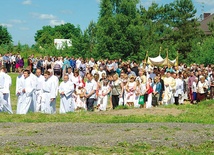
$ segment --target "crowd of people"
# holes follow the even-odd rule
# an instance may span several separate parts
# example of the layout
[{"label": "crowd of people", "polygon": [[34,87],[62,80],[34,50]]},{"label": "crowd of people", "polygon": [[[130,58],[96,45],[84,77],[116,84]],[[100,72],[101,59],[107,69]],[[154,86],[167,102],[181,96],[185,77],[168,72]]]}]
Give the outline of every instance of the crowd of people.
[{"label": "crowd of people", "polygon": [[11,79],[8,73],[12,71],[18,73],[16,80],[16,87],[17,105],[16,114],[25,114],[29,112],[39,112],[52,114],[56,112],[56,98],[60,97],[60,104],[59,113],[73,112],[80,109],[90,111],[98,110],[99,111],[106,111],[107,108],[114,109],[118,106],[129,106],[137,108],[150,108],[162,105],[174,104],[181,105],[188,101],[192,104],[208,99],[214,99],[214,65],[192,64],[188,66],[182,63],[177,66],[157,66],[147,63],[143,60],[139,63],[134,61],[110,60],[101,60],[95,61],[94,58],[87,59],[70,57],[54,57],[48,56],[36,58],[33,54],[28,58],[26,67],[24,69],[24,61],[19,54],[15,55],[8,53],[3,56],[0,54],[0,112],[14,113],[11,107],[10,94]]}]

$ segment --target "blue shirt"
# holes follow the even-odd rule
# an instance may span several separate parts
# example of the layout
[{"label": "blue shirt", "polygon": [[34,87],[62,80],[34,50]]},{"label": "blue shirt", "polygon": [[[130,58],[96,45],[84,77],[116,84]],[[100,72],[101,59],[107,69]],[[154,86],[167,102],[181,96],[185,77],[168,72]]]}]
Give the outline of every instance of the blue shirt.
[{"label": "blue shirt", "polygon": [[76,66],[76,61],[71,59],[70,60],[70,66],[73,68],[77,67]]},{"label": "blue shirt", "polygon": [[161,83],[159,82],[157,83],[156,84],[156,90],[155,91],[159,93],[159,95],[162,89]]}]

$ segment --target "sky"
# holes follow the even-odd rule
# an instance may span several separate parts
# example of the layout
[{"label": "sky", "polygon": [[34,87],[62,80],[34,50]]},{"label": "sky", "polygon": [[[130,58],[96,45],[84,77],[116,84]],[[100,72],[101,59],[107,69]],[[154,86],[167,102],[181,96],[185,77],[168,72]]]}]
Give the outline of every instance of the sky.
[{"label": "sky", "polygon": [[[53,26],[62,24],[66,23],[70,23],[76,26],[80,25],[80,28],[84,31],[92,20],[95,22],[97,22],[99,16],[99,12],[100,8],[99,9],[100,0],[0,0],[0,7],[1,5],[0,14],[0,25],[6,26],[8,31],[12,36],[14,46],[20,42],[23,46],[23,44],[27,44],[30,46],[35,43],[34,39],[35,33],[43,27],[49,25]],[[204,12],[214,13],[214,0],[192,0],[197,10],[197,17],[200,17],[200,14]],[[147,8],[149,7],[153,1],[161,5],[170,3],[175,0],[141,0],[142,5]]]}]

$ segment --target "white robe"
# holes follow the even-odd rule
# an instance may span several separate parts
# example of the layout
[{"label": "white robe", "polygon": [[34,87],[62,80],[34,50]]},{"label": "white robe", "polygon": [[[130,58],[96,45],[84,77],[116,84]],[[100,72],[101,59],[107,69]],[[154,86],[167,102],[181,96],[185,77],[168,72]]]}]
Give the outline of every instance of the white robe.
[{"label": "white robe", "polygon": [[[42,85],[42,93],[41,108],[41,112],[45,113],[49,113],[50,114],[55,113],[54,108],[56,101],[56,96],[55,85],[53,81],[50,76],[50,78],[46,80],[45,80],[43,84]],[[52,102],[51,99],[54,99]]]},{"label": "white robe", "polygon": [[176,79],[176,86],[175,90],[174,97],[179,97],[179,104],[182,104],[184,99],[184,89],[183,85],[184,85],[182,80],[180,79]]},{"label": "white robe", "polygon": [[[10,102],[8,105],[8,100],[7,102],[6,98],[9,97],[8,95],[9,87],[9,82],[11,79],[11,77],[8,81],[8,77],[7,74],[3,73],[5,72],[0,72],[0,112],[7,112],[12,114],[13,113],[10,104],[9,106]],[[7,97],[5,96],[6,94],[7,96]]]},{"label": "white robe", "polygon": [[45,79],[43,75],[39,75],[41,76],[37,77],[36,86],[36,92],[35,90],[36,98],[36,112],[42,111],[41,110],[41,106],[42,92],[42,84],[44,83]]},{"label": "white robe", "polygon": [[36,82],[37,84],[36,80],[37,82],[37,77],[32,73],[31,72],[29,77],[33,83],[32,88],[33,86],[33,94],[32,103],[33,103],[30,107],[30,111],[35,112],[36,112]]},{"label": "white robe", "polygon": [[[175,85],[176,85],[175,79],[174,79],[171,77],[166,77],[165,79],[164,77],[165,91],[163,99],[163,104],[166,105],[174,103],[173,93],[175,89]],[[168,84],[168,86],[165,85]]]},{"label": "white robe", "polygon": [[19,103],[19,111],[18,109],[17,114],[26,114],[27,112],[32,110],[33,109],[29,108],[33,106],[33,98],[34,88],[34,84],[31,78],[29,77],[28,77],[24,79],[23,82],[22,86],[21,86],[23,91],[23,89],[25,89],[25,93],[21,92],[19,101],[18,105]]},{"label": "white robe", "polygon": [[57,76],[53,75],[49,78],[52,80],[52,81],[54,85],[55,98],[54,102],[53,100],[51,106],[53,110],[53,113],[56,113],[56,102],[56,98],[58,94],[59,80]]},{"label": "white robe", "polygon": [[17,75],[16,82],[16,93],[15,91],[17,98],[17,108],[16,112],[17,114],[20,113],[20,106],[22,102],[21,103],[22,96],[21,95],[23,88],[24,76],[23,75],[19,75],[18,77]]},{"label": "white robe", "polygon": [[10,113],[14,113],[12,111],[11,101],[10,94],[10,86],[12,85],[12,81],[11,77],[7,74],[5,74],[6,78],[5,83],[5,93],[4,91],[5,95],[4,93],[4,98],[7,102]]},{"label": "white robe", "polygon": [[[135,108],[139,108],[140,107],[139,103],[139,99],[140,95],[139,94],[135,94],[135,98],[134,105]],[[137,86],[136,89],[136,93],[140,93],[141,92],[140,88],[141,90],[141,86]]]},{"label": "white robe", "polygon": [[59,93],[65,92],[64,93],[64,95],[60,95],[60,108],[59,112],[62,113],[73,112],[75,108],[74,105],[72,97],[72,94],[74,90],[74,84],[70,81],[64,82],[64,81],[60,83],[59,89]]},{"label": "white robe", "polygon": [[86,110],[87,109],[86,106],[86,98],[85,97],[81,97],[80,94],[85,94],[85,89],[83,88],[78,89],[80,88],[76,88],[76,92],[74,95],[74,92],[72,96],[74,96],[75,101],[74,102],[75,106],[74,104],[75,108],[82,108]]},{"label": "white robe", "polygon": [[[108,84],[107,86],[102,86],[100,90],[99,91],[98,99],[97,104],[100,105],[99,108],[101,111],[106,111],[108,100],[108,94],[105,93],[107,93],[108,92],[110,88]],[[102,95],[102,94],[107,94],[106,95]]]}]

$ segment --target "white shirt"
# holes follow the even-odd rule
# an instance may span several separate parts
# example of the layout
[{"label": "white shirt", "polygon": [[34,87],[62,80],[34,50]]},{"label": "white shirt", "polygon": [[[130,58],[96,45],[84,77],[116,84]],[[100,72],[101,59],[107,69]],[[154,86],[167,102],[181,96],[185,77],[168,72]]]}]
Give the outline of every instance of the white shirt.
[{"label": "white shirt", "polygon": [[205,94],[204,88],[208,89],[208,86],[206,82],[203,83],[200,81],[199,80],[197,88],[199,93],[203,94],[204,92]]},{"label": "white shirt", "polygon": [[58,60],[54,62],[56,63],[54,64],[59,64],[62,69],[63,63],[61,60]]},{"label": "white shirt", "polygon": [[54,88],[55,90],[54,89],[55,92],[56,97],[58,93],[59,80],[57,76],[53,75],[52,75],[49,80],[54,83]]},{"label": "white shirt", "polygon": [[78,58],[76,61],[76,68],[78,68],[79,69],[81,62]]},{"label": "white shirt", "polygon": [[93,78],[91,81],[86,81],[86,87],[85,85],[86,93],[86,94],[90,94],[92,90],[94,90],[94,94],[89,97],[91,98],[95,98],[96,96],[97,83],[96,82]]},{"label": "white shirt", "polygon": [[93,67],[95,63],[91,61],[89,61],[89,66],[92,67]]},{"label": "white shirt", "polygon": [[41,90],[42,88],[42,84],[45,80],[44,76],[43,75],[39,75],[41,76],[37,77],[36,90]]},{"label": "white shirt", "polygon": [[106,76],[106,71],[104,70],[100,71],[98,71],[99,77],[99,81],[102,77],[103,72]]},{"label": "white shirt", "polygon": [[78,77],[72,76],[72,80],[71,80],[76,86],[77,89],[79,85],[82,81],[82,80],[81,76],[76,76]]},{"label": "white shirt", "polygon": [[59,89],[59,93],[65,92],[64,93],[66,97],[71,96],[71,95],[74,90],[74,85],[71,81],[67,81],[67,82],[62,81],[60,84]]},{"label": "white shirt", "polygon": [[23,75],[18,75],[16,79],[16,94],[21,93],[23,89],[23,85],[24,77]]}]

